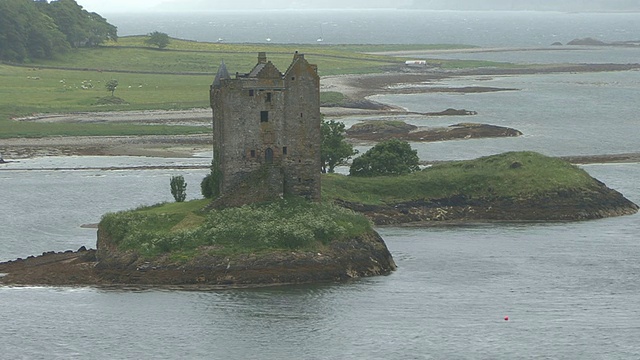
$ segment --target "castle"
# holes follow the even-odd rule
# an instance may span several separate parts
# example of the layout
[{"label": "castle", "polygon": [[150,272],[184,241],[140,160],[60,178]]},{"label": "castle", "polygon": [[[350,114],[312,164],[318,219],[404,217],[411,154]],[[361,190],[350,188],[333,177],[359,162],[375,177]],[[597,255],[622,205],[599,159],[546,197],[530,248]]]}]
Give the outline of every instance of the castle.
[{"label": "castle", "polygon": [[319,78],[316,66],[308,63],[303,54],[295,53],[291,64],[285,72],[281,73],[272,62],[267,60],[266,53],[260,52],[256,66],[248,73],[244,74],[236,73],[233,79],[222,61],[210,90],[210,102],[213,114],[213,124],[214,172],[218,172],[219,198],[226,206],[231,205],[235,206],[255,202],[269,200],[286,195],[297,195],[313,200],[320,200],[321,163],[320,156],[321,138],[321,117],[319,107]]}]

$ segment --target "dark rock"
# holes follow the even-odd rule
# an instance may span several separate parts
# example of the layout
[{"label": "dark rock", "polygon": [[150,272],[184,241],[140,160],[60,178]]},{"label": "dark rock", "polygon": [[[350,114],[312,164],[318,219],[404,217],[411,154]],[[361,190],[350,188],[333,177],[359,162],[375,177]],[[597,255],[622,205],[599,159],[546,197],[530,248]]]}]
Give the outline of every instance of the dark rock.
[{"label": "dark rock", "polygon": [[457,110],[459,109],[457,109],[450,108],[440,112],[434,112],[426,113],[426,115],[433,116],[462,116],[477,115],[477,111],[470,111],[463,109]]},{"label": "dark rock", "polygon": [[[332,242],[321,253],[300,251],[274,251],[269,253],[236,255],[232,257],[216,255],[206,251],[182,264],[176,264],[162,257],[152,260],[137,260],[130,264],[130,254],[98,249],[98,263],[94,269],[96,274],[105,283],[163,285],[253,286],[257,285],[329,282],[367,276],[387,274],[397,268],[384,242],[375,231],[356,238]],[[98,241],[105,245],[111,241],[102,233],[103,238]]]},{"label": "dark rock", "polygon": [[375,120],[371,121],[366,121],[355,125],[346,131],[348,137],[361,140],[385,141],[392,138],[409,141],[422,142],[454,140],[476,138],[505,137],[509,137],[522,136],[521,132],[515,129],[487,124],[465,123],[456,124],[445,128],[419,128],[413,125],[406,124],[400,121],[382,121]]},{"label": "dark rock", "polygon": [[83,252],[87,251],[86,247],[85,246],[81,246],[77,251],[78,252]]},{"label": "dark rock", "polygon": [[579,39],[575,39],[567,43],[567,45],[592,46],[604,46],[608,45],[608,44],[602,41],[592,38],[588,37],[586,38]]},{"label": "dark rock", "polygon": [[341,201],[338,204],[364,214],[378,225],[406,224],[410,223],[433,224],[446,221],[576,221],[634,214],[638,212],[638,206],[627,199],[620,193],[599,182],[593,188],[576,190],[563,190],[527,198],[509,198],[499,197],[471,199],[461,195],[441,199],[421,200],[385,205],[366,205]]}]

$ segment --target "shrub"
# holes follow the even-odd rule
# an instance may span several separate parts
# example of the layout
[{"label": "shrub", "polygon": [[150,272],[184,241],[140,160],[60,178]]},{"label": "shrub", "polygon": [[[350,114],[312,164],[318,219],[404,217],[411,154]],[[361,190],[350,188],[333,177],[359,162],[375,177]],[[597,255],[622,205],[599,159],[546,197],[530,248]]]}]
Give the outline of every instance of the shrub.
[{"label": "shrub", "polygon": [[171,190],[171,194],[172,194],[176,202],[183,202],[186,198],[186,192],[187,184],[185,181],[183,176],[172,176],[170,182]]},{"label": "shrub", "polygon": [[376,145],[361,156],[353,160],[350,170],[350,175],[355,176],[404,175],[419,170],[419,159],[417,155],[417,151],[412,149],[408,142],[396,139],[392,139],[387,141],[381,142]]}]

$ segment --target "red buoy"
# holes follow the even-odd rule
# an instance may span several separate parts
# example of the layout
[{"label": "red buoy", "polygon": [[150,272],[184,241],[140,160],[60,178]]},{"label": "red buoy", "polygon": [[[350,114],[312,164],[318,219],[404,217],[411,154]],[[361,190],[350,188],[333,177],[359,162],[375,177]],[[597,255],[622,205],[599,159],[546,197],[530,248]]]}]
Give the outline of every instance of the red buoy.
[{"label": "red buoy", "polygon": [[509,321],[509,317],[507,316],[505,316],[504,319],[505,321]]}]

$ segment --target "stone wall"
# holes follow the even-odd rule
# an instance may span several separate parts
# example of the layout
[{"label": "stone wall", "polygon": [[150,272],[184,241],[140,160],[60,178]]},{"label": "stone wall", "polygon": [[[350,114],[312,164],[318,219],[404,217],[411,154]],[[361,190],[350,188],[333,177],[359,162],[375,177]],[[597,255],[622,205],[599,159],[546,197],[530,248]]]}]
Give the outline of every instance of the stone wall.
[{"label": "stone wall", "polygon": [[219,164],[222,175],[220,194],[228,197],[232,192],[240,196],[237,190],[240,183],[249,179],[251,174],[265,166],[277,169],[282,176],[269,177],[276,183],[263,184],[255,183],[258,190],[270,193],[257,197],[266,198],[283,193],[302,196],[315,200],[320,199],[320,147],[321,141],[319,101],[319,80],[316,67],[308,63],[301,54],[296,54],[287,71],[283,74],[267,59],[265,53],[259,53],[257,65],[248,74],[236,74],[235,80],[229,76],[223,63],[211,89],[211,106],[213,111],[214,157]]}]

